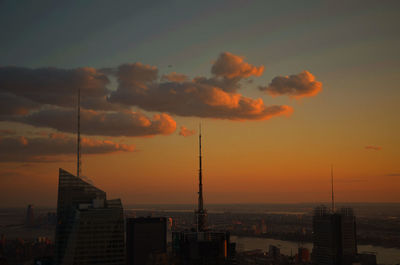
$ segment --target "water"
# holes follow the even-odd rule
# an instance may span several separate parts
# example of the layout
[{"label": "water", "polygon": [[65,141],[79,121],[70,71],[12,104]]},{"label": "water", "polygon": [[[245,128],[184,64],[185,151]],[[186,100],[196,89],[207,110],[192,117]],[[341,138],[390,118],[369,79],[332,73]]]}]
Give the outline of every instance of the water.
[{"label": "water", "polygon": [[[237,249],[240,251],[244,250],[248,250],[261,249],[268,252],[269,245],[274,245],[280,248],[282,254],[289,255],[293,254],[294,255],[297,253],[298,243],[295,242],[279,240],[267,238],[243,237],[231,236],[231,240],[237,243]],[[377,256],[377,260],[378,264],[388,264],[392,265],[400,263],[400,248],[387,248],[369,245],[358,245],[358,253],[367,252],[374,252]],[[312,251],[312,243],[305,243],[302,245]]]}]

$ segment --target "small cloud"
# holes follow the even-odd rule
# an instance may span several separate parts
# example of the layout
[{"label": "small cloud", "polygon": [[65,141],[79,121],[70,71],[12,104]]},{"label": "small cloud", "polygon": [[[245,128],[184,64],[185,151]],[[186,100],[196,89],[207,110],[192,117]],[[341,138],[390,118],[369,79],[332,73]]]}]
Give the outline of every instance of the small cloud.
[{"label": "small cloud", "polygon": [[214,75],[230,79],[235,78],[246,78],[252,76],[261,76],[265,68],[263,65],[257,66],[252,65],[244,61],[243,57],[227,52],[222,52],[219,56],[217,60],[213,65],[211,71]]},{"label": "small cloud", "polygon": [[364,149],[378,151],[382,150],[382,147],[380,146],[375,146],[369,145],[364,147],[366,148]]},{"label": "small cloud", "polygon": [[186,75],[174,72],[171,73],[167,74],[166,74],[162,76],[161,80],[164,81],[177,82],[179,82],[177,83],[186,81],[188,77]]},{"label": "small cloud", "polygon": [[268,93],[269,95],[274,96],[287,95],[294,98],[298,99],[304,97],[310,97],[314,96],[319,93],[322,89],[322,83],[315,80],[314,74],[313,76],[309,71],[304,71],[298,74],[287,76],[278,76],[272,79],[271,83],[266,87],[261,86],[259,89]]},{"label": "small cloud", "polygon": [[183,136],[185,137],[194,135],[197,132],[194,130],[190,130],[185,127],[186,126],[181,126],[180,129],[179,135]]},{"label": "small cloud", "polygon": [[15,135],[16,133],[16,131],[15,130],[5,129],[0,129],[0,135],[4,136],[9,135]]},{"label": "small cloud", "polygon": [[384,175],[384,176],[389,177],[400,177],[400,172],[396,173],[389,173]]}]

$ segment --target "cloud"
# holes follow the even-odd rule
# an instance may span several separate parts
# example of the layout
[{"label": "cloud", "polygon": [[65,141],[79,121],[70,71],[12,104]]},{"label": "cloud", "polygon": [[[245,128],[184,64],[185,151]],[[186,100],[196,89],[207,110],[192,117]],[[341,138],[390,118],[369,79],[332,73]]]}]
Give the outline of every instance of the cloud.
[{"label": "cloud", "polygon": [[187,80],[189,78],[186,75],[174,72],[171,73],[167,74],[166,74],[162,76],[161,80],[164,81],[179,82],[183,82]]},{"label": "cloud", "polygon": [[[112,92],[109,98],[110,102],[115,102],[131,106],[135,106],[148,111],[154,111],[165,112],[181,116],[203,117],[219,119],[240,120],[265,120],[275,116],[284,115],[289,115],[292,110],[289,106],[280,105],[265,106],[262,99],[252,99],[230,91],[225,87],[229,79],[222,80],[216,78],[208,79],[201,76],[190,81],[180,82],[156,82],[157,68],[141,64],[121,65],[116,72],[119,82],[118,90]],[[137,73],[144,73],[145,78]],[[233,85],[238,81],[234,80]]]},{"label": "cloud", "polygon": [[258,67],[252,65],[248,63],[244,62],[243,57],[238,56],[228,52],[224,52],[219,55],[217,61],[213,65],[211,71],[215,76],[222,77],[230,79],[235,78],[246,78],[252,76],[261,76],[264,70],[264,66],[262,65]]},{"label": "cloud", "polygon": [[262,99],[252,99],[236,93],[228,93],[220,88],[208,85],[200,84],[194,82],[176,83],[169,82],[167,83],[155,84],[151,86],[141,89],[137,87],[121,87],[116,91],[111,94],[110,101],[117,102],[128,105],[136,106],[148,111],[159,111],[182,116],[203,117],[219,119],[240,120],[266,120],[274,116],[285,115],[290,114],[292,110],[290,106],[281,105],[265,106]]},{"label": "cloud", "polygon": [[[76,138],[63,134],[49,134],[49,137],[31,137],[29,138],[21,136],[5,137],[0,138],[0,162],[53,162],[62,160],[59,156],[71,155],[76,153]],[[89,154],[104,154],[118,152],[130,152],[134,151],[134,145],[121,144],[110,141],[95,140],[93,139],[82,137],[82,153]]]},{"label": "cloud", "polygon": [[197,132],[194,130],[190,130],[185,127],[186,126],[181,126],[180,129],[179,135],[183,136],[185,137],[194,135]]},{"label": "cloud", "polygon": [[284,76],[278,76],[272,79],[271,83],[266,87],[258,87],[262,91],[266,91],[269,95],[274,96],[287,95],[294,98],[298,99],[304,97],[310,97],[314,96],[319,93],[322,89],[322,83],[315,80],[315,78],[309,71],[304,71],[296,75]]},{"label": "cloud", "polygon": [[400,172],[395,172],[397,173],[389,173],[384,175],[384,176],[389,177],[400,177]]},{"label": "cloud", "polygon": [[[211,77],[198,76],[190,80],[186,75],[174,72],[166,74],[159,78],[157,67],[136,62],[121,65],[116,68],[93,69],[89,67],[70,69],[48,68],[0,67],[0,117],[0,121],[13,121],[30,124],[34,126],[54,128],[63,132],[71,132],[75,130],[74,112],[77,102],[77,89],[81,89],[82,123],[82,133],[92,135],[127,136],[148,136],[160,134],[169,134],[176,130],[176,122],[168,115],[176,115],[186,117],[199,117],[240,121],[253,120],[266,120],[276,116],[291,114],[292,108],[285,105],[266,105],[261,98],[253,98],[247,97],[237,92],[241,87],[243,79],[255,76],[260,76],[264,70],[264,66],[254,66],[244,61],[243,57],[227,52],[222,52],[211,67]],[[134,106],[146,111],[162,112],[149,118],[139,112],[131,111]],[[112,79],[110,75],[116,77],[118,85],[117,89],[110,89]]]},{"label": "cloud", "polygon": [[[155,114],[151,119],[139,112],[128,111],[114,112],[107,112],[81,109],[81,133],[88,135],[121,136],[152,136],[161,134],[166,135],[173,133],[176,129],[176,122],[167,114]],[[26,116],[14,118],[12,121],[16,121],[38,127],[46,127],[55,129],[62,132],[68,132],[72,133],[76,132],[76,113],[74,110],[57,108],[51,108],[38,111]]]},{"label": "cloud", "polygon": [[157,67],[143,64],[139,62],[131,64],[124,64],[119,66],[117,71],[118,81],[121,86],[126,87],[142,87],[146,84],[156,80],[158,75],[158,71]]},{"label": "cloud", "polygon": [[382,150],[382,147],[380,146],[376,146],[368,145],[370,146],[365,146],[365,149],[370,150],[378,151]]},{"label": "cloud", "polygon": [[[108,77],[103,73],[93,68],[88,67],[72,69],[44,68],[33,69],[21,67],[7,67],[0,67],[0,92],[12,94],[16,96],[21,100],[28,100],[36,103],[36,107],[39,104],[48,104],[65,107],[72,107],[77,105],[77,92],[79,87],[81,91],[81,105],[86,108],[103,110],[116,109],[118,105],[111,105],[107,100],[107,96],[109,92],[106,86],[110,83]],[[6,96],[0,95],[0,99]]]},{"label": "cloud", "polygon": [[0,136],[13,135],[17,134],[16,133],[16,132],[15,130],[7,129],[0,129]]},{"label": "cloud", "polygon": [[32,110],[38,109],[40,108],[40,104],[34,102],[26,98],[16,96],[16,95],[10,93],[2,92],[1,89],[1,84],[0,87],[0,116],[5,115],[24,115],[28,113]]}]

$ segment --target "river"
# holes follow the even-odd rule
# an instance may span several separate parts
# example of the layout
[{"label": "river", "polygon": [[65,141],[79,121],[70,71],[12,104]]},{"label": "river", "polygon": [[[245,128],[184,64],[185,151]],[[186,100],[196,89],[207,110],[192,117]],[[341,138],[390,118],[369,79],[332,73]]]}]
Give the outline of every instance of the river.
[{"label": "river", "polygon": [[[243,237],[231,236],[232,242],[237,242],[237,250],[241,251],[246,250],[262,249],[263,250],[268,251],[269,245],[274,245],[280,248],[282,254],[291,255],[291,251],[294,255],[297,251],[298,247],[298,243],[295,242],[279,240],[267,238],[247,237]],[[378,264],[388,264],[392,265],[400,263],[400,248],[387,248],[369,245],[358,245],[358,253],[369,252],[374,252],[377,256],[377,260]],[[312,243],[305,243],[302,245],[312,251]]]}]

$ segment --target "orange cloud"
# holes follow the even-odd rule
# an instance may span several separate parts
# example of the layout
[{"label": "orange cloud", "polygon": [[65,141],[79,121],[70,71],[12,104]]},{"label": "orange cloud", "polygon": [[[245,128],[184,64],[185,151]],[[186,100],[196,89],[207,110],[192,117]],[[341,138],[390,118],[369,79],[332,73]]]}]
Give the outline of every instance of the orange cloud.
[{"label": "orange cloud", "polygon": [[194,130],[190,130],[185,127],[186,126],[181,126],[180,129],[179,135],[183,136],[185,137],[194,135],[197,132]]},{"label": "orange cloud", "polygon": [[281,76],[275,77],[267,87],[258,87],[262,91],[266,91],[269,95],[274,96],[287,95],[294,98],[298,99],[304,97],[310,97],[314,96],[319,93],[322,89],[322,83],[315,80],[315,78],[309,71],[304,71],[296,75],[285,76]]},{"label": "orange cloud", "polygon": [[382,147],[380,146],[376,146],[368,145],[370,146],[365,146],[365,149],[370,150],[378,151],[382,150]]},{"label": "orange cloud", "polygon": [[[118,112],[103,112],[81,109],[81,130],[82,134],[93,135],[116,136],[152,136],[161,134],[166,135],[173,133],[176,129],[176,122],[167,114],[156,114],[151,119],[139,112],[128,111]],[[57,109],[46,109],[35,112],[27,116],[13,120],[39,127],[46,127],[56,129],[62,132],[75,132],[76,116],[76,111],[72,110],[55,108]],[[59,138],[56,134],[52,137]]]},{"label": "orange cloud", "polygon": [[[255,66],[245,62],[243,58],[228,52],[222,52],[210,70],[213,76],[209,78],[200,76],[190,80],[184,75],[175,72],[165,75],[159,80],[157,67],[140,63],[123,64],[116,68],[99,69],[89,68],[64,69],[52,68],[44,68],[34,69],[18,67],[0,67],[0,86],[2,90],[0,96],[0,120],[26,123],[34,126],[54,128],[62,132],[72,132],[75,121],[74,109],[77,101],[77,87],[81,88],[82,124],[82,133],[92,135],[119,136],[150,136],[160,134],[168,135],[176,130],[176,123],[168,114],[183,116],[235,120],[265,120],[275,116],[288,115],[292,112],[292,108],[284,105],[265,105],[262,99],[252,99],[236,92],[241,88],[241,79],[261,75],[265,66]],[[318,84],[308,72],[304,72],[295,77],[287,77],[295,83],[307,83]],[[132,105],[147,111],[157,111],[162,113],[149,118],[139,112],[131,112]],[[108,75],[113,75],[117,78],[118,86],[117,90],[111,90],[106,87],[110,82]],[[298,97],[315,93],[296,87],[296,92],[290,92],[292,96]]]},{"label": "orange cloud", "polygon": [[243,57],[238,56],[228,52],[222,52],[216,62],[213,65],[211,71],[215,76],[224,77],[229,79],[236,78],[246,78],[252,76],[261,76],[264,70],[264,66],[262,65],[258,67],[252,65],[248,63],[244,62]]},{"label": "orange cloud", "polygon": [[[60,156],[67,155],[74,155],[76,151],[76,141],[75,137],[70,136],[63,134],[51,134],[47,137],[34,137],[30,138],[22,137],[3,137],[0,141],[0,162],[45,162],[61,160]],[[134,151],[135,146],[131,145],[115,143],[111,141],[104,141],[87,138],[82,138],[82,152],[86,154],[102,154],[118,152],[130,152]]]},{"label": "orange cloud", "polygon": [[171,73],[167,74],[166,74],[162,76],[161,80],[164,81],[179,82],[183,82],[187,80],[187,76],[186,75],[174,72]]},{"label": "orange cloud", "polygon": [[[175,82],[171,81],[162,83],[156,83],[157,68],[140,64],[135,64],[130,69],[132,75],[130,76],[125,68],[121,73],[121,66],[115,73],[120,81],[117,90],[112,92],[109,98],[110,102],[124,104],[128,106],[135,106],[148,111],[157,111],[164,112],[181,116],[191,116],[235,120],[265,120],[277,115],[289,115],[292,110],[289,106],[265,106],[262,99],[252,99],[235,92],[238,79],[230,79],[222,78],[215,78],[209,79],[202,77],[198,77],[190,81],[180,82]],[[235,69],[230,75],[237,77],[242,77],[261,74],[262,70],[243,62],[241,58],[229,53],[223,53],[220,58],[213,67],[221,70],[220,66],[226,61],[224,58],[232,59],[237,62],[233,65]],[[146,72],[146,78],[138,78],[138,72]]]}]

